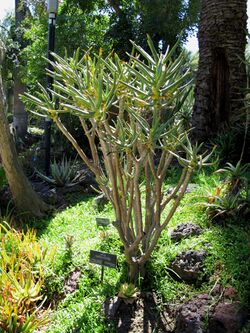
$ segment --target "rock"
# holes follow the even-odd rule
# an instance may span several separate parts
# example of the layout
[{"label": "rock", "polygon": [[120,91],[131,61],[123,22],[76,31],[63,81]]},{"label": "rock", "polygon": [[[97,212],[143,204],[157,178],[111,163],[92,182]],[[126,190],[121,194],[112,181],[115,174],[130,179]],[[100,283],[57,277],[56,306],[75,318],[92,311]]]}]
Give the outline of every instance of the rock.
[{"label": "rock", "polygon": [[12,194],[10,190],[9,186],[5,186],[1,189],[0,190],[0,207],[6,209],[9,205],[9,204],[12,200]]},{"label": "rock", "polygon": [[64,288],[64,292],[66,295],[74,292],[78,287],[79,282],[81,275],[81,271],[77,266],[69,275],[65,281]]},{"label": "rock", "polygon": [[101,194],[95,198],[94,207],[96,210],[100,211],[104,209],[104,207],[109,201],[107,197],[103,192],[102,194]]},{"label": "rock", "polygon": [[197,280],[201,275],[203,271],[203,267],[204,261],[207,256],[207,252],[203,250],[199,251],[191,250],[190,251],[184,252],[177,256],[173,263],[172,262],[171,268],[179,275],[182,280],[189,282],[196,282]]},{"label": "rock", "polygon": [[224,292],[224,298],[231,300],[234,300],[238,298],[237,292],[236,292],[235,288],[231,287],[229,287],[225,289]]},{"label": "rock", "polygon": [[213,296],[222,297],[222,298],[224,302],[233,301],[238,301],[239,298],[236,289],[232,287],[225,288],[220,284],[216,284],[216,285],[210,293],[212,297]]},{"label": "rock", "polygon": [[95,176],[91,170],[86,166],[85,166],[80,170],[78,171],[76,177],[75,176],[75,181],[79,183],[82,186],[88,189],[89,192],[93,192],[96,193],[94,189],[98,189],[98,185],[96,181]]},{"label": "rock", "polygon": [[113,298],[108,298],[104,303],[103,307],[105,318],[108,320],[112,320],[114,319],[120,305],[122,301],[119,297],[111,297]]},{"label": "rock", "polygon": [[190,193],[194,192],[197,188],[198,187],[197,184],[192,183],[188,184],[185,194],[186,193]]},{"label": "rock", "polygon": [[184,223],[177,225],[177,227],[172,231],[170,236],[172,240],[179,241],[182,239],[186,238],[190,236],[199,235],[202,231],[202,229],[198,226],[192,223],[187,222],[189,223]]},{"label": "rock", "polygon": [[38,193],[45,202],[51,205],[54,205],[59,201],[56,190],[53,188],[51,189],[46,192],[40,193]]},{"label": "rock", "polygon": [[211,313],[209,321],[209,333],[238,333],[243,327],[247,319],[247,311],[240,307],[240,302],[235,302],[233,303],[219,303],[214,309],[213,313]]},{"label": "rock", "polygon": [[[210,296],[207,294],[201,294],[194,297],[180,306],[176,312],[176,324],[175,333],[239,333],[247,321],[248,314],[246,310],[241,307],[239,302],[225,303],[225,301],[221,301],[217,304],[215,301],[214,297]],[[235,295],[236,291],[232,288],[228,288],[224,290],[224,294],[232,298],[231,294]],[[221,289],[217,292],[220,293]]]},{"label": "rock", "polygon": [[36,191],[43,201],[50,205],[60,207],[65,207],[66,203],[66,202],[64,198],[62,189],[53,187],[45,182],[46,181],[33,181],[32,184],[33,189]]},{"label": "rock", "polygon": [[175,333],[203,333],[207,332],[206,327],[206,317],[211,303],[211,299],[208,294],[202,294],[194,297],[190,300],[181,305],[177,311],[176,326]]}]

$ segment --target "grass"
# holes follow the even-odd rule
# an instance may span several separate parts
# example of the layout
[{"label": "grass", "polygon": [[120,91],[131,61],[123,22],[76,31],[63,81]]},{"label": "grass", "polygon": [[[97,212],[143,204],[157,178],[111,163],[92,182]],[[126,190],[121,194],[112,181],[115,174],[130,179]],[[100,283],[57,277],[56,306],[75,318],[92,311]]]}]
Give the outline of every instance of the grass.
[{"label": "grass", "polygon": [[[110,204],[107,204],[102,212],[97,212],[94,207],[94,196],[82,198],[63,211],[56,213],[54,217],[30,223],[30,227],[35,227],[41,241],[56,247],[53,269],[48,268],[45,289],[49,299],[58,300],[52,312],[52,319],[47,330],[50,333],[97,332],[111,333],[115,331],[111,324],[106,322],[102,313],[102,306],[106,298],[117,294],[121,283],[126,282],[126,267],[121,243],[114,227],[110,224],[107,228],[97,227],[95,221],[95,217],[105,217],[113,221],[114,213]],[[194,184],[192,193],[187,193],[176,213],[170,222],[169,226],[163,233],[147,266],[147,278],[141,281],[141,289],[155,289],[162,303],[180,303],[201,292],[210,292],[216,282],[226,287],[231,286],[236,288],[242,303],[249,307],[250,274],[249,269],[250,265],[249,252],[250,237],[249,226],[240,221],[226,220],[224,226],[212,225],[208,219],[203,208],[196,204],[201,200],[201,196],[207,196],[220,182],[219,175],[201,173],[194,176],[192,181]],[[206,261],[205,270],[208,278],[194,285],[175,280],[169,268],[170,264],[179,253],[191,249],[205,249],[209,255]],[[100,283],[101,267],[89,263],[89,253],[90,249],[112,253],[118,255],[118,269],[105,268],[104,283]],[[177,225],[184,222],[194,222],[204,229],[202,234],[176,243],[172,242],[169,235],[171,230]],[[63,291],[65,280],[76,267],[80,268],[82,273],[77,290],[73,293],[65,296]],[[166,188],[171,186],[175,180],[176,173],[168,176]],[[71,239],[73,244],[67,244],[65,239]]]},{"label": "grass", "polygon": [[[94,208],[94,197],[88,197],[81,202],[76,204],[57,214],[51,219],[39,221],[38,232],[40,239],[57,248],[53,267],[53,271],[48,272],[45,293],[52,298],[64,299],[58,305],[56,310],[53,314],[53,319],[48,331],[52,333],[61,332],[110,332],[113,330],[107,326],[101,313],[102,305],[107,296],[112,296],[118,291],[118,283],[123,273],[123,265],[124,257],[121,251],[121,244],[117,237],[114,227],[110,225],[106,229],[96,226],[95,219],[98,216],[109,218],[112,221],[114,217],[112,209],[110,205],[107,206],[100,216]],[[111,253],[117,254],[120,265],[118,269],[105,269],[104,280],[104,284],[100,285],[101,271],[101,267],[89,263],[89,255],[90,249],[103,251]],[[65,299],[63,294],[64,282],[67,277],[73,271],[75,267],[80,267],[82,274],[77,291],[69,295]],[[71,248],[67,249],[65,238],[73,235],[73,240]]]}]

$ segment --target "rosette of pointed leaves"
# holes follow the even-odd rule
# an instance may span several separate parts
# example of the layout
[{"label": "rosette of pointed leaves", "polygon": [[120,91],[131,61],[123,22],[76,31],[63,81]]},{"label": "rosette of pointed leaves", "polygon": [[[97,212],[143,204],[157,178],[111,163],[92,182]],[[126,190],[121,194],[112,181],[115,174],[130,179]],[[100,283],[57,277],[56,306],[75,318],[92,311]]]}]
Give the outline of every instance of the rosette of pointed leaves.
[{"label": "rosette of pointed leaves", "polygon": [[25,233],[16,231],[3,222],[0,226],[0,316],[0,332],[15,333],[32,333],[36,329],[44,325],[49,321],[48,312],[42,309],[45,299],[42,293],[42,289],[44,285],[44,262],[52,259],[53,251],[48,252],[48,249],[37,242],[35,232],[30,230]]}]

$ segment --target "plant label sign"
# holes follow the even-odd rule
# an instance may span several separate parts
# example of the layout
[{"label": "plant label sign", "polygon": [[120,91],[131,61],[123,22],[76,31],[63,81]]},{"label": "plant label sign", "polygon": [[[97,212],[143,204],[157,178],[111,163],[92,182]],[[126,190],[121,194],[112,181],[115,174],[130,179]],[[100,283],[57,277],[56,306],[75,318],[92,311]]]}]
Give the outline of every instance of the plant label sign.
[{"label": "plant label sign", "polygon": [[95,264],[97,264],[103,266],[114,268],[116,268],[117,264],[117,257],[116,255],[103,252],[100,251],[90,250],[90,258],[89,262]]},{"label": "plant label sign", "polygon": [[96,221],[97,226],[101,226],[104,227],[109,225],[110,221],[108,218],[102,218],[98,217],[97,216]]}]

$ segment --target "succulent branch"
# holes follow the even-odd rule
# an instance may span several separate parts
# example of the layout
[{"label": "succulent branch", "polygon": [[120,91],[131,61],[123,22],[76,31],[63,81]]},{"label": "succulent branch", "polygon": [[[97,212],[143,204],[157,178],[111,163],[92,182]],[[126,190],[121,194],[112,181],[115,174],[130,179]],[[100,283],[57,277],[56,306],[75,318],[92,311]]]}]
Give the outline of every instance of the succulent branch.
[{"label": "succulent branch", "polygon": [[[40,85],[40,92],[35,96],[27,95],[23,98],[34,104],[36,113],[52,117],[59,128],[75,148],[82,159],[94,173],[100,186],[112,202],[116,216],[115,226],[124,245],[126,260],[129,266],[131,280],[136,279],[140,270],[149,258],[163,230],[169,222],[184,195],[190,178],[194,169],[207,163],[211,154],[200,154],[201,146],[191,146],[187,133],[176,116],[188,95],[190,78],[183,53],[173,60],[174,49],[168,50],[163,54],[158,54],[154,48],[152,41],[148,38],[150,54],[133,42],[133,51],[128,62],[124,62],[114,53],[105,58],[100,55],[92,55],[87,51],[81,59],[78,52],[71,58],[62,58],[54,53],[53,71],[48,74],[54,76],[54,85],[49,94]],[[89,142],[92,158],[90,159],[69,132],[60,119],[60,113],[71,113],[79,118],[83,130]],[[168,196],[164,198],[164,179],[174,157],[184,169],[175,188]],[[168,205],[168,213],[165,220],[161,221],[162,212]],[[95,144],[98,137],[98,148]],[[182,151],[181,157],[178,151]]]}]

